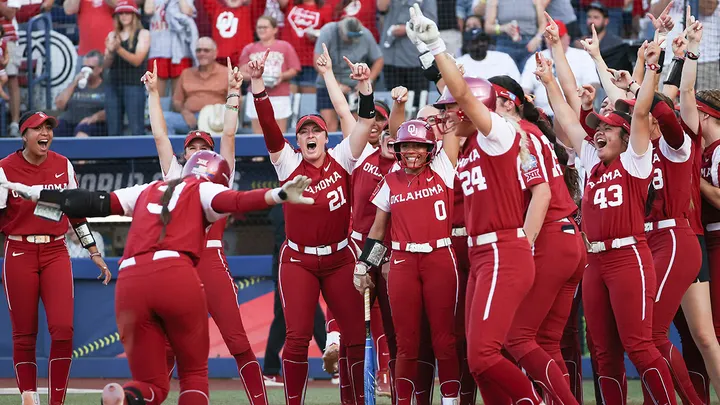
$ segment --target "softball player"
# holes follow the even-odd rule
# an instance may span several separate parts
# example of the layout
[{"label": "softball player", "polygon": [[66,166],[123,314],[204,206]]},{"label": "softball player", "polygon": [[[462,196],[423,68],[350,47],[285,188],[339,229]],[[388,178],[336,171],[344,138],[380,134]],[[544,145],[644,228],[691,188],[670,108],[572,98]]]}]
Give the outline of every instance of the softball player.
[{"label": "softball player", "polygon": [[375,113],[368,66],[361,64],[353,64],[345,59],[352,68],[352,77],[361,82],[359,119],[351,135],[334,148],[326,151],[325,147],[328,141],[326,123],[319,115],[302,116],[297,124],[297,138],[300,149],[295,151],[282,135],[274,120],[272,110],[262,79],[265,58],[249,63],[256,107],[271,161],[282,184],[296,174],[307,174],[315,184],[306,191],[317,201],[310,207],[288,207],[285,211],[287,240],[280,253],[279,285],[287,327],[286,345],[283,351],[283,367],[284,385],[287,404],[301,404],[304,400],[308,371],[308,346],[312,331],[312,316],[320,291],[335,316],[346,347],[356,405],[364,403],[363,380],[364,337],[362,317],[363,299],[355,293],[351,283],[353,266],[356,259],[354,250],[348,245],[348,231],[350,227],[350,176],[357,160],[365,149]]},{"label": "softball player", "polygon": [[311,184],[307,177],[298,176],[281,188],[238,192],[230,190],[225,186],[231,175],[229,164],[219,155],[209,151],[201,151],[190,157],[179,178],[168,182],[156,182],[118,190],[111,193],[104,192],[41,190],[41,186],[30,187],[22,184],[8,183],[4,186],[33,201],[57,204],[64,213],[71,217],[86,215],[94,217],[121,215],[133,217],[124,254],[120,262],[116,293],[116,316],[118,327],[134,380],[121,387],[115,383],[105,386],[102,405],[159,405],[166,399],[169,389],[165,359],[165,341],[167,337],[177,357],[181,391],[179,397],[179,405],[209,404],[207,358],[209,343],[206,300],[201,282],[194,267],[200,262],[205,245],[205,227],[228,214],[265,209],[271,205],[287,202],[312,204],[313,200],[302,196],[303,190]]},{"label": "softball player", "polygon": [[[72,356],[74,287],[71,263],[64,237],[68,228],[67,217],[58,217],[55,223],[32,216],[35,205],[22,199],[16,192],[0,189],[0,230],[5,236],[3,272],[2,276],[11,322],[13,342],[13,361],[17,384],[23,398],[23,404],[39,403],[37,384],[36,344],[38,329],[38,302],[41,298],[46,312],[51,341],[48,367],[49,393],[49,405],[64,404]],[[77,181],[72,163],[65,157],[50,150],[53,138],[53,130],[57,125],[57,119],[42,112],[26,112],[19,121],[23,144],[22,149],[9,155],[0,162],[0,181],[33,184],[50,189],[77,189]],[[88,249],[91,259],[101,269],[103,283],[107,285],[111,276],[98,250],[86,220],[76,217],[70,221],[84,248]]]},{"label": "softball player", "polygon": [[[355,286],[361,293],[372,284],[368,271],[371,267],[378,267],[383,262],[385,247],[381,244],[392,213],[390,272],[387,282],[398,346],[395,380],[398,405],[412,403],[416,392],[417,362],[420,346],[420,333],[423,308],[429,322],[433,350],[437,359],[443,404],[457,404],[460,389],[458,356],[455,345],[455,320],[459,282],[454,254],[450,245],[452,192],[459,145],[455,136],[446,136],[441,151],[437,152],[434,134],[425,121],[411,120],[401,125],[393,146],[397,160],[402,169],[388,174],[380,183],[372,198],[373,204],[378,207],[376,216],[355,269]],[[418,222],[418,216],[429,219]]]},{"label": "softball player", "polygon": [[584,220],[583,228],[588,240],[588,264],[583,281],[583,301],[589,331],[592,336],[598,365],[599,389],[606,404],[623,404],[626,398],[623,353],[626,351],[639,373],[645,387],[655,402],[675,404],[675,395],[669,395],[673,382],[667,365],[652,341],[652,314],[656,283],[651,253],[644,235],[645,204],[652,175],[652,145],[650,141],[649,114],[654,93],[653,88],[660,51],[659,44],[649,43],[646,53],[646,61],[649,67],[635,106],[632,127],[630,115],[617,111],[604,115],[590,114],[586,124],[597,129],[592,142],[585,140],[584,132],[571,107],[565,102],[552,73],[552,62],[537,54],[537,75],[546,88],[557,119],[570,140],[571,145],[581,158],[584,167],[589,169],[582,206]]},{"label": "softball player", "polygon": [[[244,328],[237,298],[237,288],[230,274],[222,242],[227,219],[223,218],[214,223],[208,231],[204,250],[197,268],[198,274],[206,292],[207,306],[230,352],[236,360],[238,371],[245,387],[249,402],[254,405],[267,404],[267,397],[261,368],[252,350]],[[156,65],[151,72],[147,72],[142,79],[148,91],[148,102],[152,128],[155,140],[164,180],[179,178],[182,172],[182,167],[175,156],[168,136],[157,89]],[[227,61],[228,77],[228,103],[225,110],[223,135],[220,147],[220,154],[230,165],[230,177],[226,186],[232,187],[234,175],[235,149],[235,136],[241,87],[243,79],[242,75],[237,67],[233,68],[228,57]],[[192,131],[185,137],[183,158],[187,161],[198,150],[213,150],[215,145],[211,135],[202,131]],[[168,370],[174,368],[174,356],[168,356]]]},{"label": "softball player", "polygon": [[[573,297],[585,266],[585,247],[578,228],[573,219],[577,207],[571,197],[553,146],[548,138],[538,127],[522,117],[538,119],[539,113],[531,103],[527,101],[521,86],[509,76],[496,76],[490,79],[497,94],[497,113],[520,122],[520,126],[529,136],[540,158],[539,165],[551,188],[551,198],[541,231],[533,246],[533,253],[536,275],[535,282],[516,313],[504,347],[525,371],[543,388],[543,392],[549,396],[546,402],[551,398],[565,404],[577,403],[565,377],[568,373],[560,351],[560,341],[571,308]],[[549,125],[543,122],[543,126],[549,135],[556,138]]]},{"label": "softball player", "polygon": [[[550,188],[544,180],[526,133],[514,124],[494,113],[496,96],[491,84],[483,79],[463,78],[453,60],[444,52],[445,48],[435,23],[422,15],[420,8],[414,5],[406,30],[410,39],[426,43],[433,55],[447,87],[436,104],[446,107],[441,125],[456,125],[457,136],[468,136],[460,153],[458,165],[459,177],[462,182],[471,269],[466,302],[466,320],[469,367],[487,404],[493,400],[484,396],[486,392],[498,392],[511,397],[513,402],[527,401],[537,405],[542,402],[524,373],[511,362],[503,357],[500,351],[518,307],[534,281],[534,267],[529,242],[533,242],[540,230],[550,197]],[[522,191],[529,187],[533,195],[527,216],[525,216],[525,199]],[[520,184],[508,181],[508,173],[516,173]]]}]

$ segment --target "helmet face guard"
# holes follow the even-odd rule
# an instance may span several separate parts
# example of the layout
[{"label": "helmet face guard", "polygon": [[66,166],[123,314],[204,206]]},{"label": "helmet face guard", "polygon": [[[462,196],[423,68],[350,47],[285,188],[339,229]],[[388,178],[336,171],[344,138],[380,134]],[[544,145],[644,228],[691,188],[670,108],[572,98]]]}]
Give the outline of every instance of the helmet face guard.
[{"label": "helmet face guard", "polygon": [[230,167],[227,161],[220,155],[212,151],[203,150],[195,153],[189,158],[183,168],[181,177],[184,178],[190,176],[208,181],[228,187],[231,175]]}]

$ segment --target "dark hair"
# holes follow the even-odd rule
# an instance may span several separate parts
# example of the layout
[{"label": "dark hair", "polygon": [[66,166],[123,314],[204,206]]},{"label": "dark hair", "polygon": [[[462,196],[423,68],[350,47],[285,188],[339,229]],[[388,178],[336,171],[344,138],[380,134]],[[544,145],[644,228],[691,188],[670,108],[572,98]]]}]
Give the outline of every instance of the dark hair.
[{"label": "dark hair", "polygon": [[264,19],[270,23],[270,24],[273,28],[277,28],[278,27],[278,23],[276,19],[274,17],[267,15],[263,15],[259,17],[258,20],[263,19]]},{"label": "dark hair", "polygon": [[656,90],[655,95],[655,96],[659,98],[668,105],[669,108],[673,111],[674,111],[674,104],[673,100],[663,93],[661,92],[657,92]]},{"label": "dark hair", "polygon": [[[318,9],[322,8],[325,2],[324,0],[314,0]],[[304,0],[294,0],[293,4],[295,5],[299,5],[303,3]],[[345,0],[345,1],[341,3],[345,3],[349,4],[352,0]]]},{"label": "dark hair", "polygon": [[573,165],[569,165],[569,160],[570,156],[568,153],[566,148],[558,143],[554,143],[554,150],[559,162],[563,169],[563,178],[569,193],[571,197],[577,206],[580,206],[582,197],[579,181],[580,180],[578,171]]},{"label": "dark hair", "polygon": [[[375,100],[374,103],[377,109],[378,106],[382,108],[389,114],[390,114],[391,110],[387,103],[385,101],[381,100]],[[376,116],[377,118],[377,113]]]},{"label": "dark hair", "polygon": [[720,112],[720,89],[711,89],[709,90],[702,90],[697,92],[696,97],[698,99],[712,108]]},{"label": "dark hair", "polygon": [[[648,194],[645,206],[645,215],[646,217],[650,215],[651,209],[656,196],[656,191],[652,183],[653,182],[651,182],[648,187]],[[692,204],[692,199],[691,202]]]},{"label": "dark hair", "polygon": [[161,209],[160,218],[163,225],[161,233],[158,239],[159,244],[164,238],[166,234],[166,230],[167,226],[171,219],[171,213],[168,206],[177,185],[181,183],[183,179],[174,179],[166,183],[167,187],[160,199]]}]

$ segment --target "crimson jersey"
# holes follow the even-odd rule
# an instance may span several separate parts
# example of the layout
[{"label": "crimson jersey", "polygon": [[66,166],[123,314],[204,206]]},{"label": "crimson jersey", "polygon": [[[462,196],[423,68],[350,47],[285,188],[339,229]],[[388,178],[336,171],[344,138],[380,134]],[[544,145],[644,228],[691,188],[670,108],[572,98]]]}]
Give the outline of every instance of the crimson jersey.
[{"label": "crimson jersey", "polygon": [[329,149],[321,166],[316,167],[304,160],[300,151],[293,150],[290,144],[286,143],[277,161],[273,163],[281,185],[299,175],[307,176],[313,181],[302,195],[314,198],[314,204],[310,205],[293,204],[284,207],[286,236],[289,241],[306,246],[323,246],[341,242],[348,237],[351,216],[349,200],[350,178],[357,161],[352,155],[349,142],[350,138],[346,138],[333,149]]},{"label": "crimson jersey", "polygon": [[407,174],[403,169],[389,173],[379,185],[377,190],[372,199],[372,203],[382,210],[392,214],[391,240],[397,242],[426,243],[450,237],[452,221],[453,197],[453,188],[456,171],[446,153],[441,149],[429,164],[425,166],[421,172],[415,175]]},{"label": "crimson jersey", "polygon": [[693,164],[691,174],[691,203],[689,217],[690,226],[697,235],[704,235],[704,230],[702,220],[702,211],[703,200],[701,194],[700,187],[701,169],[703,165],[703,149],[702,128],[700,125],[697,134],[687,126],[682,119],[680,122],[686,134],[690,137],[693,142],[692,149],[692,155],[691,159]]},{"label": "crimson jersey", "polygon": [[592,169],[587,171],[587,179],[582,202],[583,222],[583,230],[591,242],[634,236],[644,236],[645,205],[651,180],[653,151],[651,144],[643,155],[637,155],[632,149],[632,143],[628,144],[627,150],[607,166],[599,160],[595,147],[585,139],[582,144],[580,155],[583,167]]},{"label": "crimson jersey", "polygon": [[[501,230],[522,228],[524,223],[525,202],[524,189],[547,181],[538,165],[539,160],[532,144],[529,145],[530,154],[526,164],[522,164],[519,155],[520,136],[511,123],[495,113],[491,113],[492,121],[492,130],[488,136],[476,133],[468,138],[461,149],[461,156],[458,160],[458,175],[464,197],[465,221],[469,237]],[[517,178],[519,184],[512,179]]]},{"label": "crimson jersey", "polygon": [[167,187],[167,183],[158,181],[147,184],[117,190],[112,193],[117,197],[123,211],[113,213],[133,217],[130,228],[122,260],[142,254],[163,250],[171,250],[189,255],[196,264],[205,246],[206,229],[211,223],[227,216],[227,213],[217,213],[211,208],[212,201],[218,194],[229,189],[217,184],[188,177],[177,185],[168,205],[172,218],[168,224],[164,238],[158,242],[163,226],[160,218],[161,208],[161,198]]},{"label": "crimson jersey", "polygon": [[[46,189],[52,189],[59,190],[68,188],[72,189],[77,188],[77,181],[73,165],[66,157],[52,151],[47,151],[47,158],[39,165],[30,164],[22,155],[22,151],[18,150],[0,161],[0,180],[4,181],[22,183],[29,186],[41,185]],[[0,218],[0,231],[6,235],[43,235],[60,236],[65,234],[69,228],[67,217],[58,222],[50,221],[34,215],[36,203],[23,199],[14,191],[10,192],[5,188],[0,188],[0,208],[3,212]]]},{"label": "crimson jersey", "polygon": [[456,172],[456,177],[454,185],[454,189],[452,222],[452,228],[460,228],[465,227],[464,198],[464,195],[462,189],[462,184],[458,177]]},{"label": "crimson jersey", "polygon": [[358,161],[356,165],[357,169],[352,173],[352,225],[354,230],[364,235],[368,234],[375,218],[376,210],[376,206],[371,203],[372,196],[378,185],[385,175],[389,172],[397,160],[383,157],[380,148],[374,148],[368,145]]},{"label": "crimson jersey", "polygon": [[[253,2],[249,5],[232,8],[227,6],[225,0],[203,0],[203,6],[209,18],[212,29],[212,37],[217,45],[217,54],[218,58],[222,58],[231,57],[232,63],[237,63],[242,50],[247,45],[253,42],[254,24],[257,19],[263,10],[258,9],[260,2]],[[264,2],[261,7],[264,9]]]},{"label": "crimson jersey", "polygon": [[[564,180],[563,171],[556,154],[553,145],[537,126],[525,120],[520,120],[520,127],[529,134],[534,147],[540,158],[539,165],[551,189],[551,199],[545,217],[544,223],[554,222],[573,215],[578,209],[571,196]],[[528,204],[530,197],[528,194]]]},{"label": "crimson jersey", "polygon": [[[701,173],[703,178],[715,187],[720,187],[719,171],[720,165],[720,139],[705,147],[702,157]],[[702,201],[702,224],[707,227],[708,224],[720,223],[720,211],[704,199]]]},{"label": "crimson jersey", "polygon": [[682,146],[676,150],[669,145],[662,136],[652,141],[653,147],[653,164],[652,183],[655,193],[650,212],[644,221],[651,222],[656,222],[661,220],[677,218],[689,218],[691,215],[690,211],[692,194],[692,173],[694,165],[692,157],[693,149],[693,143],[688,135],[684,135],[684,140]]}]

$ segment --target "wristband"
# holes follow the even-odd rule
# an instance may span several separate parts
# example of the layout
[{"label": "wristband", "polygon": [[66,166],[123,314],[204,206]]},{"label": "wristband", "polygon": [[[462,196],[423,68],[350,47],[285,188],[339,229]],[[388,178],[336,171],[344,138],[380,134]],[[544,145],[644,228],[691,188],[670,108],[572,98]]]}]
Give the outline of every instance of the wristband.
[{"label": "wristband", "polygon": [[421,63],[422,68],[425,70],[429,68],[435,64],[434,56],[428,51],[424,53],[422,53],[419,57],[419,59]]},{"label": "wristband", "polygon": [[225,108],[229,110],[236,111],[236,113],[239,109],[239,105],[231,105],[227,104],[226,103]]},{"label": "wristband", "polygon": [[680,87],[681,77],[682,72],[684,64],[685,59],[675,57],[672,62],[668,76],[664,83],[664,84],[668,84],[676,87]]},{"label": "wristband", "polygon": [[638,83],[634,80],[632,80],[632,81],[627,88],[627,89],[624,90],[628,91],[632,91],[631,88],[633,84],[637,84]]},{"label": "wristband", "polygon": [[500,30],[500,26],[499,24],[495,24],[495,34],[498,35],[499,35],[501,31]]},{"label": "wristband", "polygon": [[425,69],[423,69],[423,74],[428,81],[431,81],[437,84],[442,77],[441,73],[440,72],[435,63],[432,64],[432,65]]},{"label": "wristband", "polygon": [[102,256],[100,252],[93,252],[95,253],[90,253],[89,257],[91,258],[97,256],[103,257]]},{"label": "wristband", "polygon": [[229,95],[228,93],[228,97],[227,95],[226,101],[228,100],[232,97],[240,97],[240,94],[238,93],[230,93]]},{"label": "wristband", "polygon": [[647,70],[650,70],[659,72],[661,68],[662,67],[658,64],[650,64],[646,63],[646,65],[645,65]]},{"label": "wristband", "polygon": [[358,117],[365,119],[375,119],[375,111],[374,98],[373,94],[367,95],[360,93],[359,98]]},{"label": "wristband", "polygon": [[439,54],[444,53],[446,50],[446,46],[442,38],[438,38],[433,42],[427,45],[432,55],[435,56]]},{"label": "wristband", "polygon": [[700,53],[695,53],[690,51],[686,51],[686,58],[692,60],[697,60],[699,59]]},{"label": "wristband", "polygon": [[660,52],[658,61],[659,69],[657,69],[658,74],[660,74],[663,70],[663,68],[665,60],[665,50],[663,47]]},{"label": "wristband", "polygon": [[257,94],[253,93],[253,95],[255,99],[260,99],[264,98],[268,96],[266,90],[263,90],[263,91]]},{"label": "wristband", "polygon": [[387,252],[387,248],[382,244],[382,241],[374,239],[367,238],[363,247],[363,250],[358,260],[363,263],[369,266],[374,267],[380,267],[382,264],[384,259]]},{"label": "wristband", "polygon": [[273,200],[276,204],[280,204],[286,201],[288,196],[286,192],[280,187],[281,188],[276,188],[271,190],[271,195]]},{"label": "wristband", "polygon": [[92,234],[86,221],[74,226],[74,230],[83,248],[88,249],[89,247],[96,246],[96,243]]}]

